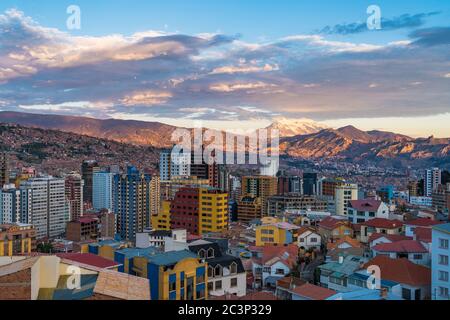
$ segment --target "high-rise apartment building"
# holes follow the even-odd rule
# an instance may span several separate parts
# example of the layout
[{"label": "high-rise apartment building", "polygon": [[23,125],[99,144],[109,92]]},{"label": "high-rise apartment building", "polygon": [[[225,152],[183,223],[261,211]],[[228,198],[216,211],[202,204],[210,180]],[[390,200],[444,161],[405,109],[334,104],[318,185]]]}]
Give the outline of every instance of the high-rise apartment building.
[{"label": "high-rise apartment building", "polygon": [[425,196],[430,197],[431,197],[433,191],[437,189],[437,188],[441,183],[441,177],[442,171],[438,168],[433,168],[425,171],[425,179],[424,183],[425,191]]},{"label": "high-rise apartment building", "polygon": [[5,184],[9,184],[9,162],[8,156],[6,153],[2,152],[1,154],[0,152],[0,188],[2,188]]},{"label": "high-rise apartment building", "polygon": [[21,221],[21,194],[20,190],[16,189],[14,184],[5,184],[3,189],[0,189],[0,224],[7,224],[16,223]]},{"label": "high-rise apartment building", "polygon": [[112,194],[113,186],[114,174],[109,172],[97,172],[93,174],[92,197],[93,208],[96,210],[100,210],[105,209],[112,212],[113,204],[113,192]]},{"label": "high-rise apartment building", "polygon": [[69,203],[70,211],[70,219],[74,221],[78,220],[79,218],[83,216],[84,205],[83,198],[84,182],[79,174],[75,173],[72,173],[65,177],[65,192],[66,198]]},{"label": "high-rise apartment building", "polygon": [[228,207],[228,194],[214,188],[199,188],[199,234],[202,235],[206,233],[214,233],[224,231],[228,229],[229,218]]},{"label": "high-rise apartment building", "polygon": [[318,194],[317,187],[317,181],[318,181],[317,177],[317,173],[311,173],[305,172],[303,175],[303,193],[306,195],[316,195]]},{"label": "high-rise apartment building", "polygon": [[[170,204],[170,219],[171,229],[185,229],[190,233],[196,235],[202,235],[206,233],[221,232],[227,230],[229,221],[228,212],[228,194],[211,187],[203,186],[201,187],[186,187],[179,190]],[[158,224],[164,226],[164,220]]]},{"label": "high-rise apartment building", "polygon": [[347,183],[336,186],[335,191],[335,214],[345,216],[347,215],[347,211],[350,201],[354,200],[358,200],[358,185],[356,184]]},{"label": "high-rise apartment building", "polygon": [[172,150],[168,149],[164,150],[160,153],[160,179],[163,181],[168,181],[176,177],[187,177],[191,175],[190,158],[190,154],[186,153],[182,153],[175,155],[172,154]]},{"label": "high-rise apartment building", "polygon": [[70,219],[70,210],[69,205],[65,195],[65,179],[50,177],[33,178],[21,183],[22,208],[27,208],[22,211],[22,222],[32,224],[36,229],[36,235],[37,239],[46,238],[55,238],[63,234],[66,228],[66,224]]},{"label": "high-rise apartment building", "polygon": [[82,178],[84,181],[83,200],[88,203],[92,204],[93,198],[92,200],[93,194],[93,174],[100,171],[100,168],[97,161],[95,160],[87,160],[82,163],[81,174],[82,174]]},{"label": "high-rise apartment building", "polygon": [[117,223],[117,233],[125,240],[134,240],[137,232],[143,232],[144,229],[149,227],[150,221],[150,183],[151,177],[146,174],[142,174],[134,167],[128,166],[126,174],[117,174],[114,176],[113,189],[113,211],[116,215]]},{"label": "high-rise apartment building", "polygon": [[153,176],[150,182],[150,214],[151,216],[158,215],[159,209],[160,211],[161,198],[161,194],[160,190],[161,186],[161,181],[159,176]]},{"label": "high-rise apartment building", "polygon": [[277,194],[277,178],[269,176],[247,176],[242,178],[242,187],[241,191],[243,196],[258,197],[261,199],[261,215],[266,216],[268,211],[267,204],[267,200],[269,197]]}]

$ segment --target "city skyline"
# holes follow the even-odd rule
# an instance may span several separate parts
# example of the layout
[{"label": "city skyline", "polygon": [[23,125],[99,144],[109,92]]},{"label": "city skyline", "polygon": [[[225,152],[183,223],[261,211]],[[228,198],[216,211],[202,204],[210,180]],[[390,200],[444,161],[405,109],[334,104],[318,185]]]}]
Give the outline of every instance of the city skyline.
[{"label": "city skyline", "polygon": [[[450,6],[439,1],[377,2],[381,10],[382,30],[370,30],[366,27],[368,0],[342,4],[335,1],[320,1],[316,4],[288,0],[283,5],[266,2],[256,5],[240,1],[184,3],[180,1],[126,5],[124,1],[90,3],[86,1],[32,2],[7,0],[0,3],[0,41],[4,44],[0,49],[0,110],[87,116],[104,119],[109,118],[154,121],[187,127],[198,124],[218,129],[267,127],[275,119],[312,119],[331,127],[353,125],[363,130],[380,130],[397,132],[415,137],[422,136],[450,137],[450,99],[449,86]],[[81,9],[81,30],[68,30],[66,24],[68,18],[67,9],[73,3]]]}]

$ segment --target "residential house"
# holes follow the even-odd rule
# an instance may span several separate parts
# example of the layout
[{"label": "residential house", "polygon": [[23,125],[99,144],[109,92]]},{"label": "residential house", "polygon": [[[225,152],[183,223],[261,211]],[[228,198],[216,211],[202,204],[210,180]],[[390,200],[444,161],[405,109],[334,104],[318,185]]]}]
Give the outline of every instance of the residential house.
[{"label": "residential house", "polygon": [[333,243],[328,243],[327,246],[327,250],[340,249],[357,248],[361,248],[362,246],[360,242],[356,239],[354,239],[348,236],[347,236],[340,239]]},{"label": "residential house", "polygon": [[247,279],[245,271],[241,259],[224,253],[222,251],[217,243],[201,241],[201,243],[198,241],[190,244],[188,249],[196,254],[199,259],[205,260],[208,265],[208,292],[210,296],[222,296],[230,294],[241,297],[246,295]]},{"label": "residential house", "polygon": [[363,223],[373,219],[378,218],[389,219],[389,209],[387,205],[383,202],[379,200],[369,199],[364,200],[354,200],[350,201],[347,210],[347,214],[349,221],[355,224]]},{"label": "residential house", "polygon": [[334,262],[329,262],[325,264],[318,267],[320,271],[320,284],[322,287],[334,290],[340,292],[350,291],[350,288],[348,286],[348,277],[353,274],[356,270],[360,269],[363,264],[366,261],[364,257],[350,255],[345,257],[341,256],[338,261]]},{"label": "residential house", "polygon": [[297,242],[298,236],[298,232],[301,227],[285,222],[276,222],[274,223],[264,224],[256,227],[256,245],[258,246],[271,245],[275,244],[280,245],[289,244]]},{"label": "residential house", "polygon": [[401,286],[402,292],[401,297],[406,300],[422,300],[430,298],[431,280],[431,271],[429,268],[413,263],[407,259],[394,259],[381,255],[372,259],[365,264],[364,263],[363,269],[367,269],[371,266],[378,266],[380,270],[381,279],[393,281],[399,283]]},{"label": "residential house", "polygon": [[361,224],[361,228],[360,241],[363,243],[368,243],[369,239],[372,234],[377,233],[393,235],[402,235],[404,230],[402,221],[396,220],[391,220],[379,218],[376,218]]},{"label": "residential house", "polygon": [[409,237],[402,235],[385,234],[379,233],[373,233],[369,238],[369,247],[371,248],[379,244],[386,243],[391,243],[404,240],[413,240],[413,237]]},{"label": "residential house", "polygon": [[292,276],[288,276],[277,280],[275,293],[278,299],[283,300],[292,300],[292,290],[306,283],[306,281],[300,279]]},{"label": "residential house", "polygon": [[402,240],[397,242],[387,243],[382,243],[375,246],[371,248],[374,257],[381,255],[388,256],[393,259],[405,258],[414,263],[426,266],[430,265],[431,258],[428,250],[420,241],[412,240]]},{"label": "residential house", "polygon": [[426,228],[431,230],[432,227],[436,225],[443,224],[444,222],[429,219],[425,218],[420,218],[416,219],[404,222],[405,228],[405,235],[408,236],[412,237],[414,236],[414,232],[416,228]]},{"label": "residential house", "polygon": [[298,260],[298,246],[294,244],[279,246],[271,246],[267,245],[263,247],[259,247],[256,258],[252,258],[253,264],[254,287],[259,288],[264,287],[275,288],[276,284],[276,281],[291,273],[291,272],[297,264]]},{"label": "residential house", "polygon": [[306,226],[299,228],[298,235],[298,241],[297,243],[299,248],[307,250],[316,249],[321,249],[322,244],[322,240],[321,235],[317,232],[315,228]]},{"label": "residential house", "polygon": [[319,234],[323,237],[325,242],[331,241],[332,242],[341,238],[347,236],[353,237],[353,229],[350,222],[344,219],[339,219],[331,217],[327,217],[318,223],[318,230]]}]

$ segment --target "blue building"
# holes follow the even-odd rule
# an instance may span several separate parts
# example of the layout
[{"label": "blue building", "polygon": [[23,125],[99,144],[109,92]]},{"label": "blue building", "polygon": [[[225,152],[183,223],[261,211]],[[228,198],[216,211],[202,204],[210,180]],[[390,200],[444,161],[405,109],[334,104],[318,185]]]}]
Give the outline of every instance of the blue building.
[{"label": "blue building", "polygon": [[92,185],[93,191],[93,206],[95,210],[107,209],[108,211],[112,211],[113,207],[112,192],[113,180],[114,174],[107,172],[97,172],[93,174],[93,187]]},{"label": "blue building", "polygon": [[432,258],[432,300],[450,300],[449,292],[450,288],[449,276],[450,272],[449,258],[450,254],[450,223],[433,226],[432,232],[432,246],[431,250]]},{"label": "blue building", "polygon": [[134,240],[137,232],[141,232],[150,225],[150,175],[140,173],[135,167],[129,166],[126,174],[117,174],[114,176],[113,189],[113,211],[116,215],[117,227],[117,232],[123,240]]}]

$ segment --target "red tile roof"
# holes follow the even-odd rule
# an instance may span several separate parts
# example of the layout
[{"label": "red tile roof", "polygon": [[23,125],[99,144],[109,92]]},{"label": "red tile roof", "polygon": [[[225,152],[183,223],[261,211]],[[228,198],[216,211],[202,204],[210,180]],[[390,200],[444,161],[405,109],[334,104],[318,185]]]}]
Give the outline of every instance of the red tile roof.
[{"label": "red tile roof", "polygon": [[348,236],[346,236],[333,243],[328,243],[327,246],[328,250],[330,250],[338,247],[342,244],[346,243],[351,246],[349,247],[358,248],[362,246],[360,242],[356,239],[354,239]]},{"label": "red tile roof", "polygon": [[379,208],[383,201],[370,199],[366,199],[364,200],[353,200],[349,202],[351,207],[355,209],[356,210],[361,211],[376,212]]},{"label": "red tile roof", "polygon": [[337,219],[330,217],[326,217],[326,218],[319,222],[319,227],[329,230],[332,230],[342,224],[347,224],[348,226],[349,222],[347,220],[343,220]]},{"label": "red tile roof", "polygon": [[293,267],[297,261],[299,249],[297,245],[293,244],[283,246],[273,246],[269,245],[263,246],[262,258],[261,262],[264,264],[270,262],[276,258],[288,265],[289,267]]},{"label": "red tile roof", "polygon": [[291,290],[291,291],[300,296],[308,298],[314,300],[324,300],[336,294],[336,291],[321,287],[307,283],[299,287],[297,287]]},{"label": "red tile roof", "polygon": [[421,227],[416,227],[414,230],[415,238],[416,240],[421,241],[428,243],[431,243],[432,241],[432,230],[431,228]]},{"label": "red tile roof", "polygon": [[365,264],[363,267],[367,269],[370,266],[375,265],[380,267],[382,279],[389,280],[404,284],[415,286],[427,286],[431,285],[431,269],[414,263],[405,258],[401,259],[392,259],[386,256],[379,255]]},{"label": "red tile roof", "polygon": [[413,240],[413,238],[411,237],[406,236],[402,235],[394,235],[379,233],[373,233],[369,238],[369,243],[373,241],[383,237],[391,241],[391,242],[395,242],[405,240]]},{"label": "red tile roof", "polygon": [[76,262],[87,265],[93,266],[99,268],[106,269],[115,267],[121,265],[111,260],[89,253],[61,253],[59,254],[55,254],[62,259],[70,260]]},{"label": "red tile roof", "polygon": [[387,252],[408,253],[426,253],[428,252],[426,248],[418,241],[414,240],[403,240],[395,242],[378,244],[371,249],[376,251],[383,252]]},{"label": "red tile roof", "polygon": [[437,221],[433,220],[424,218],[419,218],[417,219],[416,219],[405,222],[405,225],[415,226],[426,227],[430,227],[436,225],[442,224],[445,222]]},{"label": "red tile roof", "polygon": [[398,220],[392,220],[381,218],[376,218],[363,223],[363,225],[371,227],[378,228],[392,229],[399,228],[403,226],[403,222],[402,222]]}]

